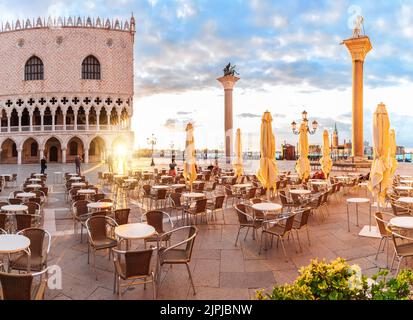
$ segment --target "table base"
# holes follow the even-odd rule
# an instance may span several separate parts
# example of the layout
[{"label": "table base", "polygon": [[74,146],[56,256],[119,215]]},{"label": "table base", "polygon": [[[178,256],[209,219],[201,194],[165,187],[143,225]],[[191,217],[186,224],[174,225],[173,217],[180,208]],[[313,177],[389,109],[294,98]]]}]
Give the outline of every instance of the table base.
[{"label": "table base", "polygon": [[358,235],[361,236],[365,237],[378,238],[380,239],[381,237],[380,233],[377,227],[375,226],[364,225]]}]

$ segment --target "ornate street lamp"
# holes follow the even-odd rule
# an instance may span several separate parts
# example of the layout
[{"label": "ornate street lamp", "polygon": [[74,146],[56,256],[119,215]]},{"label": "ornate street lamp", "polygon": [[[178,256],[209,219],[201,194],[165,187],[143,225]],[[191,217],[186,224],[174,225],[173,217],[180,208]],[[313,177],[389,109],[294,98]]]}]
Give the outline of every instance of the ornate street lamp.
[{"label": "ornate street lamp", "polygon": [[155,166],[153,155],[154,155],[154,145],[156,145],[157,140],[154,134],[152,134],[151,137],[147,138],[147,143],[152,146],[151,158],[152,158],[151,162],[151,166]]},{"label": "ornate street lamp", "polygon": [[[318,123],[315,119],[312,123],[312,128],[310,129],[308,125],[308,121],[307,116],[308,113],[304,110],[302,113],[302,123],[306,124],[307,132],[312,135],[315,134],[318,126]],[[300,133],[299,129],[297,129],[297,124],[294,120],[291,124],[292,131],[295,135],[299,135]]]}]

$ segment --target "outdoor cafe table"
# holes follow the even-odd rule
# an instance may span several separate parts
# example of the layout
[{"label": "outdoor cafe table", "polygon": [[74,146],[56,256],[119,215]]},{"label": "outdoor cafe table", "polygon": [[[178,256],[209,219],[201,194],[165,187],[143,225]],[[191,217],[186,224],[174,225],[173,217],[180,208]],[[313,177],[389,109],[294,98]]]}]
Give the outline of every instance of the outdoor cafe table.
[{"label": "outdoor cafe table", "polygon": [[409,175],[400,175],[400,178],[404,179],[408,179],[413,178],[413,176]]},{"label": "outdoor cafe table", "polygon": [[30,178],[29,181],[34,183],[36,182],[40,182],[43,180],[39,178]]},{"label": "outdoor cafe table", "polygon": [[185,198],[192,199],[197,198],[201,198],[205,197],[205,194],[204,193],[192,192],[186,192],[188,193],[184,193],[181,195]]},{"label": "outdoor cafe table", "polygon": [[15,197],[16,198],[20,198],[24,200],[22,201],[26,201],[26,199],[28,199],[36,197],[36,194],[32,192],[20,192],[22,193],[17,193]]},{"label": "outdoor cafe table", "polygon": [[9,212],[10,213],[23,212],[28,210],[28,207],[25,205],[5,205],[0,208],[3,211]]},{"label": "outdoor cafe table", "polygon": [[0,174],[0,176],[5,177],[10,177],[11,179],[12,175],[13,174]]},{"label": "outdoor cafe table", "polygon": [[67,175],[72,176],[78,176],[78,174],[76,173],[70,173]]},{"label": "outdoor cafe table", "polygon": [[289,191],[289,192],[293,194],[302,195],[300,196],[311,194],[311,191],[310,190],[302,189],[293,189]]},{"label": "outdoor cafe table", "polygon": [[82,180],[82,178],[77,176],[74,176],[72,177],[68,180],[74,181],[78,181]]},{"label": "outdoor cafe table", "polygon": [[44,176],[44,174],[40,173],[35,173],[34,176],[36,177],[40,177]]},{"label": "outdoor cafe table", "polygon": [[145,223],[129,223],[131,224],[126,224],[115,227],[115,235],[120,239],[126,240],[126,250],[130,249],[129,248],[129,241],[134,240],[144,239],[152,236],[156,234],[155,228]]},{"label": "outdoor cafe table", "polygon": [[399,197],[401,198],[397,199],[397,202],[399,202],[411,205],[413,204],[413,197]]},{"label": "outdoor cafe table", "polygon": [[77,191],[77,194],[81,195],[85,195],[86,198],[90,198],[91,195],[95,195],[96,194],[96,190],[92,189],[81,189]]},{"label": "outdoor cafe table", "polygon": [[75,182],[70,185],[73,187],[82,187],[86,186],[86,183],[82,182]]},{"label": "outdoor cafe table", "polygon": [[409,192],[413,190],[413,187],[407,186],[398,186],[394,188],[399,191],[407,191]]},{"label": "outdoor cafe table", "polygon": [[409,180],[405,179],[407,180],[400,180],[400,183],[404,184],[408,184],[412,185],[413,184],[413,180]]},{"label": "outdoor cafe table", "polygon": [[282,209],[282,207],[280,204],[268,202],[263,202],[261,203],[257,203],[252,205],[252,208],[259,211],[264,212],[262,213],[274,212],[278,211]]},{"label": "outdoor cafe table", "polygon": [[87,204],[87,207],[92,210],[104,210],[109,209],[113,207],[113,203],[109,202],[92,202]]},{"label": "outdoor cafe table", "polygon": [[43,186],[39,184],[29,184],[25,186],[28,188],[32,188],[36,190],[37,189],[41,188]]},{"label": "outdoor cafe table", "polygon": [[177,188],[183,188],[187,185],[183,184],[173,184],[169,187],[176,189]]},{"label": "outdoor cafe table", "polygon": [[413,217],[396,217],[391,219],[390,219],[389,223],[392,227],[393,226],[400,228],[409,229],[413,229]]},{"label": "outdoor cafe table", "polygon": [[[25,236],[21,235],[13,234],[2,234],[0,237],[0,254],[4,254],[8,258],[10,254],[25,251],[27,254],[28,261],[27,270],[30,271],[30,239]],[[8,268],[9,261],[7,261],[7,265],[5,268],[6,271]]]},{"label": "outdoor cafe table", "polygon": [[248,188],[252,186],[251,184],[234,184],[232,187],[237,189]]},{"label": "outdoor cafe table", "polygon": [[134,178],[130,178],[123,180],[128,183],[136,182],[138,180]]},{"label": "outdoor cafe table", "polygon": [[153,188],[152,189],[156,190],[169,189],[169,186],[165,185],[155,185],[151,187]]}]

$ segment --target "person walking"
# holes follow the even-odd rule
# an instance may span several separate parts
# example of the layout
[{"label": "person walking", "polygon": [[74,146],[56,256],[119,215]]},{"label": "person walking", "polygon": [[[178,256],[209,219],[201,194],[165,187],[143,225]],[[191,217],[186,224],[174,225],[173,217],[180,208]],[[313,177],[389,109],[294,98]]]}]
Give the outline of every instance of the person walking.
[{"label": "person walking", "polygon": [[75,160],[76,172],[80,177],[81,173],[81,157],[78,155],[76,155]]},{"label": "person walking", "polygon": [[44,174],[46,169],[47,169],[47,163],[45,157],[43,157],[40,162],[41,166],[41,174]]}]

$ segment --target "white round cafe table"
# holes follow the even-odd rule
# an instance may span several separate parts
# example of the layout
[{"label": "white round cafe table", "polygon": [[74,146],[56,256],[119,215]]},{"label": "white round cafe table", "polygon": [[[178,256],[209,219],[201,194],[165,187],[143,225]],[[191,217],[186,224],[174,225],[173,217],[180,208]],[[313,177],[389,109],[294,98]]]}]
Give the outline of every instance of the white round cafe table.
[{"label": "white round cafe table", "polygon": [[199,184],[203,183],[203,181],[193,181],[192,184]]},{"label": "white round cafe table", "polygon": [[34,176],[36,177],[40,177],[44,176],[44,174],[40,173],[35,173]]},{"label": "white round cafe table", "polygon": [[244,188],[248,188],[252,186],[251,184],[235,184],[231,187],[240,189]]},{"label": "white round cafe table", "polygon": [[69,179],[69,180],[73,181],[77,181],[82,180],[82,178],[77,176],[74,176]]},{"label": "white round cafe table", "polygon": [[28,188],[30,188],[37,189],[42,187],[42,185],[38,184],[29,184],[25,186]]},{"label": "white round cafe table", "polygon": [[329,184],[325,181],[310,181],[311,184],[316,185],[327,185]]},{"label": "white round cafe table", "polygon": [[86,186],[86,183],[82,182],[74,182],[76,183],[72,183],[71,186],[74,187],[82,187]]},{"label": "white round cafe table", "polygon": [[409,229],[413,229],[413,217],[397,217],[390,219],[390,221],[389,222],[391,226],[396,226],[394,227]]},{"label": "white round cafe table", "polygon": [[405,184],[413,184],[413,180],[400,180],[400,183]]},{"label": "white round cafe table", "polygon": [[205,194],[203,193],[191,192],[187,192],[189,193],[183,193],[182,196],[186,198],[200,198],[205,197]]},{"label": "white round cafe table", "polygon": [[32,192],[20,192],[22,193],[18,193],[14,196],[17,198],[27,199],[31,198],[36,197],[36,194]]},{"label": "white round cafe table", "polygon": [[5,205],[0,208],[2,211],[13,212],[21,212],[29,210],[27,209],[29,208],[25,205]]},{"label": "white round cafe table", "polygon": [[296,178],[300,177],[296,174],[291,174],[286,176],[288,178]]},{"label": "white round cafe table", "polygon": [[166,185],[155,185],[151,187],[153,188],[151,189],[158,190],[167,189],[170,187]]},{"label": "white round cafe table", "polygon": [[81,189],[76,192],[79,194],[96,194],[96,190],[94,189]]},{"label": "white round cafe table", "polygon": [[400,178],[404,179],[408,179],[413,178],[413,176],[409,175],[400,175]]},{"label": "white round cafe table", "polygon": [[278,211],[282,209],[282,205],[275,203],[265,202],[261,202],[263,203],[257,203],[252,205],[252,208],[259,211],[266,212],[271,212]]},{"label": "white round cafe table", "polygon": [[413,190],[413,187],[407,186],[396,186],[395,188],[396,190],[409,191]]},{"label": "white round cafe table", "polygon": [[293,189],[289,191],[290,193],[295,194],[302,195],[306,195],[311,194],[311,191],[310,190],[302,189]]},{"label": "white round cafe table", "polygon": [[12,175],[10,174],[0,174],[0,176],[5,177],[12,177]]},{"label": "white round cafe table", "polygon": [[104,202],[90,202],[92,203],[88,203],[87,206],[89,209],[98,210],[107,209],[112,208],[113,204],[114,203]]},{"label": "white round cafe table", "polygon": [[30,239],[25,236],[21,235],[13,234],[4,234],[0,235],[0,253],[3,254],[14,253],[22,251],[28,249],[30,245]]},{"label": "white round cafe table", "polygon": [[187,185],[183,184],[172,184],[171,187],[174,188],[183,188]]},{"label": "white round cafe table", "polygon": [[29,181],[34,182],[40,182],[43,180],[39,178],[30,178]]},{"label": "white round cafe table", "polygon": [[219,178],[224,179],[231,179],[235,177],[236,176],[230,176],[224,175],[226,176],[222,176]]},{"label": "white round cafe table", "polygon": [[397,202],[400,202],[408,204],[413,204],[413,197],[399,197],[401,198],[397,199]]},{"label": "white round cafe table", "polygon": [[[355,204],[356,210],[356,224],[358,227],[358,208],[360,204],[368,204],[370,203],[370,199],[366,198],[349,198],[346,200],[347,208],[347,218],[348,228],[348,232],[350,232],[349,205],[351,204]],[[369,204],[369,226],[371,226],[371,207]]]},{"label": "white round cafe table", "polygon": [[125,179],[124,181],[130,183],[135,182],[138,180],[134,178],[127,178],[129,179]]},{"label": "white round cafe table", "polygon": [[174,178],[172,176],[168,175],[163,175],[162,174],[161,179],[167,179]]},{"label": "white round cafe table", "polygon": [[143,239],[147,238],[156,234],[156,232],[155,228],[147,224],[143,223],[132,223],[130,224],[126,224],[118,226],[115,229],[115,235],[120,238],[128,240],[132,240]]},{"label": "white round cafe table", "polygon": [[127,176],[119,174],[112,176],[115,178],[127,178]]},{"label": "white round cafe table", "polygon": [[74,176],[78,176],[78,174],[76,173],[70,173],[67,175],[74,177]]}]

